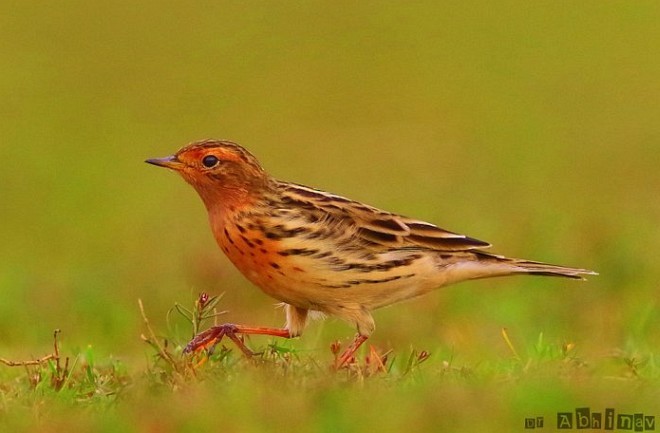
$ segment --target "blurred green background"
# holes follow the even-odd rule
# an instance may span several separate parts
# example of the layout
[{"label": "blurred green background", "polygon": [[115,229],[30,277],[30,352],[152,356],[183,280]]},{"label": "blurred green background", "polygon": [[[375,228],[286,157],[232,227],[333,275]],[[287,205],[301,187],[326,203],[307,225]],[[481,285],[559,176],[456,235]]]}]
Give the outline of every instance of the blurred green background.
[{"label": "blurred green background", "polygon": [[[168,155],[190,141],[209,137],[232,139],[249,148],[275,177],[325,189],[494,243],[496,253],[594,269],[601,273],[587,282],[518,278],[474,282],[446,288],[425,298],[376,312],[375,345],[403,352],[412,345],[473,365],[510,356],[499,332],[504,326],[523,347],[543,333],[546,341],[574,342],[584,358],[598,360],[615,350],[657,354],[660,338],[658,246],[660,242],[660,3],[650,1],[466,2],[93,2],[69,1],[60,3],[18,2],[4,5],[0,27],[0,218],[0,356],[24,358],[46,352],[53,328],[61,328],[65,348],[92,347],[139,367],[145,358],[137,299],[142,298],[155,325],[165,329],[165,312],[176,302],[188,303],[201,291],[226,294],[222,304],[232,322],[276,326],[284,322],[279,310],[235,270],[214,244],[200,199],[179,177],[142,163],[145,158]],[[331,340],[352,336],[353,329],[334,320],[312,324],[294,347],[315,352],[324,363]]]}]

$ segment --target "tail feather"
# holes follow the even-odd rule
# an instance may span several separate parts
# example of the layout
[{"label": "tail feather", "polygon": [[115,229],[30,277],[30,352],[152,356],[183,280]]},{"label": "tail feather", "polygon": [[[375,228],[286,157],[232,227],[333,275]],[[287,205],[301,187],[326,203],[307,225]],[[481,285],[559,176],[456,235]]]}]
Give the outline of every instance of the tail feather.
[{"label": "tail feather", "polygon": [[494,261],[500,265],[504,265],[509,272],[504,272],[504,274],[526,274],[544,276],[563,277],[582,280],[585,280],[587,275],[598,275],[598,273],[592,270],[556,265],[540,262],[521,259],[515,259],[488,253],[479,252],[479,256],[480,260],[489,261]]},{"label": "tail feather", "polygon": [[586,275],[598,275],[598,273],[587,269],[577,268],[555,265],[539,262],[524,260],[508,259],[513,266],[518,269],[518,272],[534,275],[562,277],[584,280]]}]

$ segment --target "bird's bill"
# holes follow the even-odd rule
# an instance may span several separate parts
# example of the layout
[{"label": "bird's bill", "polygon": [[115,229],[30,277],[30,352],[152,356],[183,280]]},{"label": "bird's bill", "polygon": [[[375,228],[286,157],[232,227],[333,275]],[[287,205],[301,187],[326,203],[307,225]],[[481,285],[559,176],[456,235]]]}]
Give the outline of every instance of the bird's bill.
[{"label": "bird's bill", "polygon": [[148,159],[144,162],[151,164],[162,167],[169,168],[175,170],[180,169],[184,164],[176,158],[177,157],[173,155],[161,158],[156,158]]}]

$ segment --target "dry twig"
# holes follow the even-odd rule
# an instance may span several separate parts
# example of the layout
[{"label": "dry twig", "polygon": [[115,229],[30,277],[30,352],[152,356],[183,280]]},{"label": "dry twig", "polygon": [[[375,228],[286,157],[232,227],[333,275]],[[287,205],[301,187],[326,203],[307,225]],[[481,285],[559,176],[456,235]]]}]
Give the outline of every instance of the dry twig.
[{"label": "dry twig", "polygon": [[40,365],[47,362],[51,360],[59,360],[59,351],[57,337],[60,331],[59,329],[54,331],[54,350],[53,352],[38,359],[21,361],[17,361],[9,360],[4,358],[0,358],[0,363],[10,367],[23,366],[23,367],[28,366]]},{"label": "dry twig", "polygon": [[146,315],[143,304],[141,299],[138,299],[139,306],[141,315],[146,328],[150,336],[146,336],[143,334],[140,335],[141,339],[153,347],[157,352],[159,357],[166,361],[175,371],[179,371],[179,365],[173,358],[166,348],[159,340],[156,336],[150,324],[149,320]]}]

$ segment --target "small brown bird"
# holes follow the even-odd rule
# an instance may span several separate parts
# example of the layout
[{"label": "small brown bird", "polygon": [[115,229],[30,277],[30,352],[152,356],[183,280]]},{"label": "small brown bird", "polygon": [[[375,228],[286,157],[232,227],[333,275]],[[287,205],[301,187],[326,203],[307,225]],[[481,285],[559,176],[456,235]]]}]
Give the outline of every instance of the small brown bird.
[{"label": "small brown bird", "polygon": [[353,342],[337,360],[337,368],[345,365],[376,327],[371,313],[375,309],[422,295],[442,286],[466,280],[518,274],[557,276],[579,279],[584,275],[596,275],[593,271],[505,257],[483,251],[489,243],[442,229],[430,223],[391,213],[347,198],[297,184],[277,180],[268,174],[253,155],[236,143],[216,140],[205,140],[190,144],[167,158],[147,159],[148,163],[174,170],[196,189],[207,209],[212,231],[219,246],[238,269],[253,283],[269,295],[285,304],[286,324],[284,328],[266,328],[229,324],[213,327],[195,337],[187,347],[187,351],[214,345],[225,335],[235,341],[246,354],[251,354],[235,334],[264,334],[287,338],[301,335],[310,311],[338,317],[356,326],[358,334]]}]

